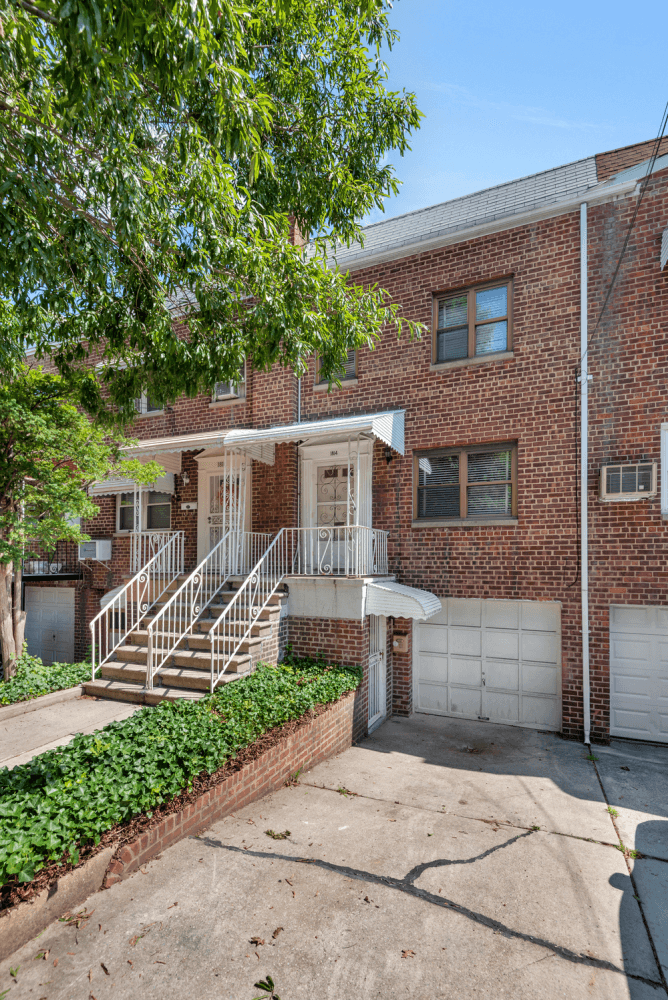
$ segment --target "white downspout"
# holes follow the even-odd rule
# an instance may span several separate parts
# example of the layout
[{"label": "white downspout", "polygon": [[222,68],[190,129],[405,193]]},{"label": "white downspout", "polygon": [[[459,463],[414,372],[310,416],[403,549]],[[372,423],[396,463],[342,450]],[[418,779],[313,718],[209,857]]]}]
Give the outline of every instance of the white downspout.
[{"label": "white downspout", "polygon": [[580,209],[580,262],[581,286],[580,307],[581,311],[580,410],[581,415],[580,430],[580,448],[581,460],[580,479],[581,493],[580,497],[581,545],[581,599],[584,739],[586,745],[590,744],[591,713],[590,698],[589,621],[588,566],[588,386],[589,382],[588,367],[588,328],[587,324],[588,286],[587,203],[582,203]]}]

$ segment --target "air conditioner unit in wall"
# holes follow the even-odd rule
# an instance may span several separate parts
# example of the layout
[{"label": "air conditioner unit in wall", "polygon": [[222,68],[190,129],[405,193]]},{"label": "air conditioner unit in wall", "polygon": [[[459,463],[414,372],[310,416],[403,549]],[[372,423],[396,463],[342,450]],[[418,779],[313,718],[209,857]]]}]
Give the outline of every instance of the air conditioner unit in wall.
[{"label": "air conditioner unit in wall", "polygon": [[606,502],[614,502],[635,501],[655,497],[657,493],[657,463],[649,462],[624,463],[602,466],[600,473],[600,480],[599,499]]},{"label": "air conditioner unit in wall", "polygon": [[100,561],[107,561],[111,560],[112,554],[112,539],[99,539],[84,542],[79,545],[79,561],[90,559],[94,559]]}]

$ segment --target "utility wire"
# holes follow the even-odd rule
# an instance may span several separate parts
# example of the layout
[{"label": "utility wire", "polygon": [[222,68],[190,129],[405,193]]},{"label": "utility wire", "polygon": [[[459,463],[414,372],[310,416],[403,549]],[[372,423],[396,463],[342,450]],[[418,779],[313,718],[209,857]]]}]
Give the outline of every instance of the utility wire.
[{"label": "utility wire", "polygon": [[580,364],[582,364],[589,349],[590,345],[598,330],[612,293],[639,211],[650,178],[656,161],[664,134],[668,125],[668,101],[663,113],[659,131],[652,155],[645,175],[641,183],[641,188],[618,261],[597,321],[594,329],[587,341],[587,347],[580,360]]}]

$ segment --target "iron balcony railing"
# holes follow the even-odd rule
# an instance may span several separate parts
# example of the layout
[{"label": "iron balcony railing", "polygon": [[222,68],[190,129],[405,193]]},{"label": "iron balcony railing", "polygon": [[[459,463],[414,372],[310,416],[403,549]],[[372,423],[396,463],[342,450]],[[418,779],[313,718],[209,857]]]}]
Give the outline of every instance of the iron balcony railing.
[{"label": "iron balcony railing", "polygon": [[[139,532],[132,532],[130,536],[130,564],[131,572],[135,573],[148,564],[159,551],[165,547],[165,543],[174,535],[178,535],[183,539],[184,531],[156,530],[148,530]],[[183,543],[181,549],[181,567],[179,572],[183,573]]]},{"label": "iron balcony railing", "polygon": [[212,692],[220,681],[232,658],[251,634],[254,625],[285,577],[294,575],[345,576],[387,575],[387,532],[361,526],[330,528],[287,528],[281,529],[217,619],[209,632],[211,647],[211,677],[210,688]]}]

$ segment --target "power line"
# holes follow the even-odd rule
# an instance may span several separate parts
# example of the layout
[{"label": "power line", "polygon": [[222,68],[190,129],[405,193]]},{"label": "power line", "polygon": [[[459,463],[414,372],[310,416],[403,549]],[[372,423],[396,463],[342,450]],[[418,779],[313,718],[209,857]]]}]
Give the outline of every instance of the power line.
[{"label": "power line", "polygon": [[642,181],[640,192],[626,235],[623,246],[595,327],[588,339],[586,349],[580,360],[581,365],[597,332],[611,296],[637,217],[650,178],[654,167],[665,131],[668,124],[668,103],[667,101],[663,114],[659,130],[652,155],[645,175]]}]

